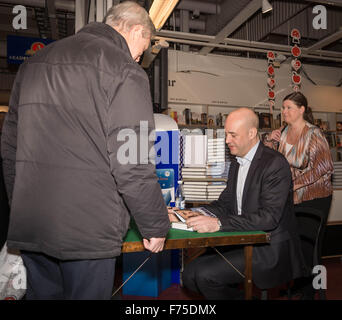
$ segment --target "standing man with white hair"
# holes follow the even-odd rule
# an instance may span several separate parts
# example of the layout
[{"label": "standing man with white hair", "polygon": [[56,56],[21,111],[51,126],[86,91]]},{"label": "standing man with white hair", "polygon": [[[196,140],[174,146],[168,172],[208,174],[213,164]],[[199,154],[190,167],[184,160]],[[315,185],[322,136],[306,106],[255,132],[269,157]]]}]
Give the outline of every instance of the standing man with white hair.
[{"label": "standing man with white hair", "polygon": [[[121,254],[122,240],[127,231],[131,215],[135,221],[143,238],[145,248],[155,253],[162,250],[169,227],[167,212],[155,171],[155,166],[145,159],[137,159],[131,163],[124,164],[119,161],[124,158],[117,153],[122,143],[117,137],[124,128],[136,139],[138,149],[143,138],[139,130],[141,120],[148,124],[149,133],[154,129],[153,113],[148,79],[145,72],[137,63],[143,53],[149,46],[154,27],[145,9],[134,2],[128,1],[119,4],[109,10],[103,23],[89,23],[75,35],[53,43],[38,52],[20,67],[12,91],[9,111],[4,124],[2,140],[2,154],[6,187],[11,206],[10,223],[7,244],[9,248],[20,249],[27,271],[27,299],[110,299],[114,280],[115,258]],[[149,148],[153,148],[153,142],[149,142]]]}]

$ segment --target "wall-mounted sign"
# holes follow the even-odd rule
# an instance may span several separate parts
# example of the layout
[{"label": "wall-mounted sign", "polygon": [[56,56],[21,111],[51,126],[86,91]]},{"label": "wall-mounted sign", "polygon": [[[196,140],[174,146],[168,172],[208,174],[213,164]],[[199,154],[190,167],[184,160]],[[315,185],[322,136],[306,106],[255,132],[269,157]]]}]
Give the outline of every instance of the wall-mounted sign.
[{"label": "wall-mounted sign", "polygon": [[55,40],[49,39],[33,38],[27,37],[8,35],[7,38],[7,62],[10,64],[20,64],[33,55],[39,50],[43,48],[50,43]]}]

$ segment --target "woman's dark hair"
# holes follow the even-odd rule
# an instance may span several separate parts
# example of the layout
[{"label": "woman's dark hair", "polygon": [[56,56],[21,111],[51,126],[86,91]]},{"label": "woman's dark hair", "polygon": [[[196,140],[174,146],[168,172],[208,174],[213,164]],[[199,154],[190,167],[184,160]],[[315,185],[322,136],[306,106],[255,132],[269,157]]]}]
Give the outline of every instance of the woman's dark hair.
[{"label": "woman's dark hair", "polygon": [[283,100],[283,103],[285,100],[289,100],[291,101],[299,108],[302,106],[304,106],[305,110],[303,116],[304,120],[312,124],[314,124],[314,120],[311,108],[308,106],[308,102],[306,97],[300,92],[293,92],[285,97]]}]

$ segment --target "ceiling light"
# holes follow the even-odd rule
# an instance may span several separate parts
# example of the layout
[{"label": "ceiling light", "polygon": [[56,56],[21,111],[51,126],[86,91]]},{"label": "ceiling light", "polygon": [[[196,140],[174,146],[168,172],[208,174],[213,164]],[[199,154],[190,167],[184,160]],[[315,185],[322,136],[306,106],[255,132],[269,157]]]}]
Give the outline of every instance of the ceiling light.
[{"label": "ceiling light", "polygon": [[177,4],[179,0],[154,0],[152,5],[149,11],[149,14],[154,25],[157,30],[160,30],[170,15]]},{"label": "ceiling light", "polygon": [[268,0],[262,0],[262,12],[263,14],[268,12],[272,10],[273,8],[271,4],[270,4]]}]

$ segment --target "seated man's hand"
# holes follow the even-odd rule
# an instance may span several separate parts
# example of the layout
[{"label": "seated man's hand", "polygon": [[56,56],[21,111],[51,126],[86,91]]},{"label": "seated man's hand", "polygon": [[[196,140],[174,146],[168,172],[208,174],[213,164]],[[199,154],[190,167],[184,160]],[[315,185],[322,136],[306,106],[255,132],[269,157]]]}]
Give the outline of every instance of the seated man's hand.
[{"label": "seated man's hand", "polygon": [[179,222],[179,220],[175,215],[174,213],[168,213],[169,218],[170,222]]},{"label": "seated man's hand", "polygon": [[193,230],[199,232],[197,233],[214,232],[219,231],[220,227],[218,222],[218,218],[200,215],[198,216],[192,217],[187,219],[187,226],[192,228]]},{"label": "seated man's hand", "polygon": [[143,244],[145,248],[146,249],[154,253],[157,253],[162,251],[164,246],[165,238],[153,238],[149,239],[143,239]]},{"label": "seated man's hand", "polygon": [[168,208],[168,214],[170,222],[178,222],[180,221],[177,217],[174,212],[176,211],[179,214],[185,219],[194,215],[198,215],[199,214],[190,210],[180,210],[176,208]]}]

